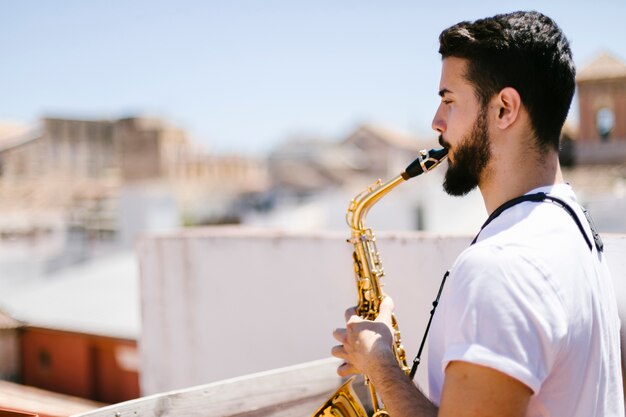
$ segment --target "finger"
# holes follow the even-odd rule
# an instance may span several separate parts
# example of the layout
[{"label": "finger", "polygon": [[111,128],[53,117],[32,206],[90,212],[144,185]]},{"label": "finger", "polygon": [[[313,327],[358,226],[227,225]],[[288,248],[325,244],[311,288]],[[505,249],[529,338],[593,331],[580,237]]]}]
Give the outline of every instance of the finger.
[{"label": "finger", "polygon": [[350,318],[351,317],[357,314],[357,310],[356,307],[351,307],[347,309],[344,314],[345,318],[346,323]]},{"label": "finger", "polygon": [[379,313],[377,317],[376,321],[380,321],[388,323],[391,323],[394,306],[393,300],[389,296],[385,296],[382,300],[380,306]]},{"label": "finger", "polygon": [[332,356],[345,360],[347,359],[347,354],[343,345],[337,345],[332,348],[331,351]]},{"label": "finger", "polygon": [[345,344],[346,340],[346,329],[344,328],[338,328],[333,331],[333,336],[336,340],[342,344]]},{"label": "finger", "polygon": [[345,377],[359,373],[357,369],[350,364],[345,362],[344,361],[337,369],[337,374],[342,377]]}]

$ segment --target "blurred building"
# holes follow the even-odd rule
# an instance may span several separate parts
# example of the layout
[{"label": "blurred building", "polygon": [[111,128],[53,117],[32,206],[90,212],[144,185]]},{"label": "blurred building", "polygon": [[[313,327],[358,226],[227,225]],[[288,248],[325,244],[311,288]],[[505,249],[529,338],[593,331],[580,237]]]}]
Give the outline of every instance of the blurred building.
[{"label": "blurred building", "polygon": [[135,256],[129,252],[103,256],[51,273],[44,277],[21,282],[17,285],[3,287],[0,293],[0,303],[12,317],[0,316],[0,360],[0,377],[47,390],[106,403],[123,401],[139,396],[139,361],[137,347],[141,326],[140,322],[138,268]]},{"label": "blurred building", "polygon": [[297,138],[286,141],[274,149],[269,156],[269,169],[273,188],[290,195],[305,197],[311,194],[357,181],[361,179],[370,180],[377,177],[386,178],[401,172],[416,156],[416,151],[427,141],[396,130],[371,124],[365,124],[358,127],[344,139],[340,141],[332,141],[316,138]]},{"label": "blurred building", "polygon": [[73,186],[86,188],[88,181],[95,181],[99,184],[126,182],[175,176],[177,171],[189,157],[191,152],[189,143],[184,132],[158,119],[142,118],[131,118],[115,120],[79,120],[55,118],[44,118],[38,129],[32,132],[9,138],[4,141],[1,151],[2,157],[2,182],[10,183],[29,178],[41,179],[43,176],[65,181]]},{"label": "blurred building", "polygon": [[[160,119],[140,117],[112,120],[81,120],[58,118],[44,118],[36,130],[0,128],[0,198],[3,202],[0,219],[0,238],[41,243],[59,235],[56,242],[67,247],[67,240],[81,234],[86,242],[101,241],[132,242],[136,233],[145,230],[171,229],[182,224],[217,223],[232,219],[232,214],[226,212],[234,207],[238,196],[264,188],[267,176],[264,163],[258,159],[210,155],[189,139],[184,131]],[[130,220],[124,220],[125,208],[131,208]],[[138,217],[151,220],[144,224],[131,219]],[[133,224],[130,230],[121,230],[124,226]],[[153,204],[157,200],[163,204]]]},{"label": "blurred building", "polygon": [[576,79],[577,83],[579,102],[579,117],[580,121],[576,144],[575,162],[582,165],[595,164],[621,164],[626,162],[626,63],[613,55],[605,52],[601,54],[580,70]]},{"label": "blurred building", "polygon": [[22,331],[22,381],[25,385],[37,387],[56,392],[106,403],[115,403],[139,397],[139,376],[137,346],[137,341],[109,337],[105,336],[28,326]]},{"label": "blurred building", "polygon": [[114,120],[84,120],[44,118],[36,129],[0,123],[0,226],[0,305],[20,322],[0,317],[0,377],[57,392],[104,402],[118,402],[139,396],[139,375],[137,351],[139,320],[136,264],[130,250],[121,258],[113,256],[121,248],[130,249],[139,233],[168,231],[187,224],[238,222],[236,209],[243,196],[262,190],[268,180],[264,160],[235,156],[212,156],[188,138],[185,132],[159,119],[137,117]]},{"label": "blurred building", "polygon": [[420,138],[403,132],[378,125],[366,124],[359,127],[341,143],[341,147],[352,149],[360,159],[359,170],[369,178],[388,178],[396,175],[403,171],[409,163],[415,159],[418,150],[427,147],[437,147],[433,136],[428,138]]},{"label": "blurred building", "polygon": [[[345,213],[351,198],[373,184],[377,178],[388,181],[400,174],[416,157],[420,149],[428,149],[439,146],[434,134],[428,138],[421,138],[390,128],[369,123],[359,126],[343,138],[337,141],[298,138],[284,142],[270,154],[268,162],[271,181],[271,187],[266,200],[269,208],[266,212],[249,213],[244,222],[249,225],[270,227],[293,230],[308,230],[317,229],[346,230]],[[453,215],[458,208],[457,200],[445,194],[441,186],[444,169],[420,177],[409,185],[398,188],[378,207],[371,213],[371,224],[378,228],[389,230],[423,230],[439,232],[472,232],[484,221],[485,208],[477,192],[464,199],[464,216]]]},{"label": "blurred building", "polygon": [[626,209],[626,62],[608,52],[602,52],[579,70],[576,80],[577,84],[579,115],[579,125],[566,124],[562,133],[562,146],[561,159],[566,180],[573,185],[581,202],[591,213],[599,230],[605,232],[626,232],[626,219],[622,214]]}]

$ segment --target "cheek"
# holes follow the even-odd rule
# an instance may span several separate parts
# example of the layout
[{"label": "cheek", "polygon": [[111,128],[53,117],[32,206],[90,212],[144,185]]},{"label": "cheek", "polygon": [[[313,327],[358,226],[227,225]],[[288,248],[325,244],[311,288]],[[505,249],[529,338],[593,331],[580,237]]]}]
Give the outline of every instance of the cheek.
[{"label": "cheek", "polygon": [[446,139],[451,142],[456,144],[460,139],[461,134],[463,130],[459,122],[459,118],[457,116],[454,111],[449,111],[448,114],[447,122]]},{"label": "cheek", "polygon": [[461,140],[470,133],[472,128],[474,124],[474,120],[468,116],[464,113],[457,112],[454,110],[450,110],[448,117],[448,132],[451,140],[457,142]]}]

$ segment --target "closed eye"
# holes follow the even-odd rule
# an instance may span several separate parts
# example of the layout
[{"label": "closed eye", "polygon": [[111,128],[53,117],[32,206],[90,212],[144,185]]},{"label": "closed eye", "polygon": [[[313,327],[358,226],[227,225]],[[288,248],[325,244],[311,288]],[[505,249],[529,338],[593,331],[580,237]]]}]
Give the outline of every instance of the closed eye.
[{"label": "closed eye", "polygon": [[453,101],[449,98],[449,93],[451,93],[451,91],[446,88],[442,88],[438,93],[438,94],[441,98],[441,102],[446,105],[451,103]]}]

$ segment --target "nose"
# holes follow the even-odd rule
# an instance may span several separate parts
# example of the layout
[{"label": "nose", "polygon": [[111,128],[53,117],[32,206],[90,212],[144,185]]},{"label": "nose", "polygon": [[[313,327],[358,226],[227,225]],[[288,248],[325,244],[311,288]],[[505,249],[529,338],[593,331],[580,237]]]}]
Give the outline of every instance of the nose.
[{"label": "nose", "polygon": [[442,105],[440,104],[435,114],[431,125],[432,129],[440,133],[441,134],[445,132],[447,126],[445,120],[443,116]]}]

